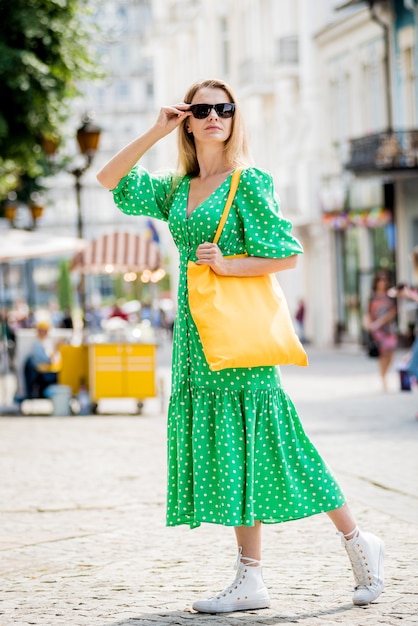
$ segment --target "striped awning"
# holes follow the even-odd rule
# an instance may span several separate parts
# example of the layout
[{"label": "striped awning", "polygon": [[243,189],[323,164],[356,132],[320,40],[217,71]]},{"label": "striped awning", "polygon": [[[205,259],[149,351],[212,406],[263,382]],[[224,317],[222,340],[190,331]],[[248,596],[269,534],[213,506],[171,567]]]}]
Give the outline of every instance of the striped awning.
[{"label": "striped awning", "polygon": [[74,257],[71,264],[71,270],[81,272],[86,274],[138,272],[148,269],[153,271],[159,268],[161,264],[161,257],[158,244],[145,234],[140,235],[126,232],[114,232],[90,241],[85,249]]}]

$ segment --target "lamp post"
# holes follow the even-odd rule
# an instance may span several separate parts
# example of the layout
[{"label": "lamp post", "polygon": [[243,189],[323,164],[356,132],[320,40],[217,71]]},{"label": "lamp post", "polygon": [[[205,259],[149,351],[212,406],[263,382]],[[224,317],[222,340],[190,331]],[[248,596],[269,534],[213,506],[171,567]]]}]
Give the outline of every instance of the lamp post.
[{"label": "lamp post", "polygon": [[[81,195],[82,187],[81,180],[83,175],[90,167],[98,147],[101,133],[101,128],[93,123],[92,118],[90,114],[86,114],[83,118],[81,127],[77,130],[76,137],[80,152],[85,158],[84,166],[76,167],[67,171],[75,177],[75,186],[77,210],[77,236],[82,240],[84,233],[84,223],[83,219]],[[56,153],[58,146],[60,140],[56,137],[42,137],[42,146],[45,153],[51,160]],[[85,278],[82,272],[80,279],[78,289],[79,301],[83,317],[85,310]]]},{"label": "lamp post", "polygon": [[[83,221],[81,199],[81,179],[83,175],[90,167],[99,145],[101,132],[101,128],[92,122],[92,118],[90,114],[86,114],[83,118],[81,127],[77,130],[76,137],[80,152],[86,158],[84,166],[78,167],[68,170],[75,178],[75,186],[77,206],[77,233],[79,238],[83,238]],[[42,145],[45,155],[52,160],[57,151],[59,143],[59,138],[50,136],[52,137],[42,137]]]},{"label": "lamp post", "polygon": [[82,120],[82,125],[77,131],[77,141],[81,154],[87,158],[84,166],[72,169],[70,172],[75,178],[75,185],[77,204],[77,233],[79,238],[83,238],[83,221],[81,199],[81,179],[83,175],[90,167],[95,154],[98,148],[100,138],[101,130],[98,126],[92,123],[91,117],[87,115]]},{"label": "lamp post", "polygon": [[[74,168],[69,172],[75,177],[75,187],[77,207],[77,235],[82,240],[84,233],[84,224],[82,210],[81,192],[82,188],[81,178],[91,165],[93,159],[98,147],[100,138],[101,130],[97,125],[93,124],[90,116],[86,115],[82,121],[82,125],[77,131],[76,137],[81,154],[86,157],[84,166]],[[79,293],[79,300],[82,314],[84,317],[86,296],[85,287],[85,276],[83,272],[80,277],[78,293]]]}]

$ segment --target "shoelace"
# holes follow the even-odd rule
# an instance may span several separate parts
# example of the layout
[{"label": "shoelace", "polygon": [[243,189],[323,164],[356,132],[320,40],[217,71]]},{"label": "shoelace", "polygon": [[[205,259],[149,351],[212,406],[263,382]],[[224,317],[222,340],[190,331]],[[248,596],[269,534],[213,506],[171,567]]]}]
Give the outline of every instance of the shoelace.
[{"label": "shoelace", "polygon": [[238,570],[239,566],[243,559],[247,562],[243,565],[247,565],[252,566],[256,564],[257,566],[261,566],[261,561],[249,557],[243,556],[242,555],[242,549],[241,545],[238,549],[238,552],[236,560],[234,565],[234,569]]},{"label": "shoelace", "polygon": [[[345,534],[341,532],[336,533],[348,541],[357,537],[359,533],[359,529],[357,525],[353,530],[348,533]],[[349,537],[350,537],[350,539],[346,539]]]},{"label": "shoelace", "polygon": [[[237,557],[234,565],[234,569],[238,570],[234,581],[226,588],[215,596],[218,599],[233,591],[240,584],[244,574],[246,566],[252,566],[254,565],[261,566],[261,561],[248,557],[242,556],[242,547],[239,547]],[[241,562],[244,560],[246,561],[245,563]]]},{"label": "shoelace", "polygon": [[[347,551],[353,570],[354,577],[356,582],[356,589],[363,588],[369,589],[374,583],[371,584],[365,581],[369,578],[369,573],[368,564],[355,549],[349,549]],[[346,534],[339,532],[337,534],[344,538],[345,541],[350,541],[357,538],[359,533],[357,525],[351,532]],[[347,540],[347,536],[349,536],[352,535],[351,539]]]},{"label": "shoelace", "polygon": [[365,588],[369,588],[371,585],[367,583],[365,579],[369,578],[368,577],[367,563],[365,563],[362,557],[356,552],[353,553],[349,552],[349,557],[353,568],[353,572],[356,583],[356,588],[364,587]]}]

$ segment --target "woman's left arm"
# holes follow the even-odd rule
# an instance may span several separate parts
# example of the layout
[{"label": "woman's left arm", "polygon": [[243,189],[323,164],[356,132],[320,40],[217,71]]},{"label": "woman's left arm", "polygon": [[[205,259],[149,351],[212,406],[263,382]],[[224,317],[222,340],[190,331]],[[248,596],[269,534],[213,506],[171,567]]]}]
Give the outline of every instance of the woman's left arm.
[{"label": "woman's left arm", "polygon": [[271,274],[286,270],[295,268],[297,263],[297,254],[282,258],[268,258],[252,256],[235,258],[233,257],[224,257],[216,244],[205,242],[198,247],[196,253],[197,259],[197,264],[202,265],[204,264],[209,265],[216,274],[226,276],[257,276]]},{"label": "woman's left arm", "polygon": [[382,327],[390,322],[395,319],[397,314],[397,310],[395,304],[393,303],[389,310],[384,314],[380,316],[374,321],[371,323],[370,328],[373,331],[379,330]]},{"label": "woman's left arm", "polygon": [[398,292],[397,297],[404,298],[412,301],[418,303],[418,292],[417,290],[407,286],[405,286]]}]

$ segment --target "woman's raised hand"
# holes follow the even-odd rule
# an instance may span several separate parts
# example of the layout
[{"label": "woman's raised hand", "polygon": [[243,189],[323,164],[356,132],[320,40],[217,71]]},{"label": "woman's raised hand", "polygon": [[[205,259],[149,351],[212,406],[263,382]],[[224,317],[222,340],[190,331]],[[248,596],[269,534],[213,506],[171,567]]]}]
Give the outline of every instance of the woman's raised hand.
[{"label": "woman's raised hand", "polygon": [[123,148],[98,172],[97,177],[98,181],[104,186],[109,189],[114,189],[123,176],[125,176],[146,152],[159,140],[170,133],[187,117],[191,115],[189,108],[190,104],[181,103],[171,106],[165,106],[161,108],[157,121],[151,128],[142,135]]},{"label": "woman's raised hand", "polygon": [[156,124],[159,126],[168,134],[178,127],[185,118],[191,115],[191,113],[189,109],[190,105],[185,103],[180,103],[175,105],[163,106],[160,111]]}]

